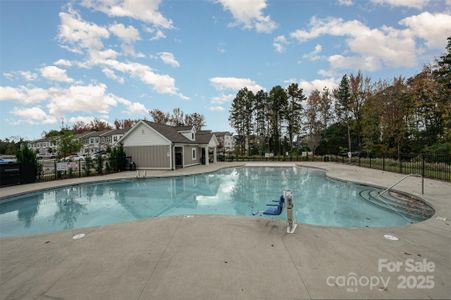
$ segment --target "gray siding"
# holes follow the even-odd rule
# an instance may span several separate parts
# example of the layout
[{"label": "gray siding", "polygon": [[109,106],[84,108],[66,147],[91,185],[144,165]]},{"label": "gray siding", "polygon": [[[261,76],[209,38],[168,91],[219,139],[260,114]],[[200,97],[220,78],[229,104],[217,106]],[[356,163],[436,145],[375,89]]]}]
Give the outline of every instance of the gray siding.
[{"label": "gray siding", "polygon": [[[184,148],[184,164],[185,166],[194,164],[202,162],[201,161],[201,153],[202,155],[201,149],[200,147],[188,145],[185,145]],[[196,154],[196,158],[194,161],[192,158],[192,149],[195,148],[197,152]]]},{"label": "gray siding", "polygon": [[137,164],[137,168],[165,168],[170,169],[170,157],[167,155],[170,150],[170,146],[164,145],[157,145],[155,146],[128,146],[124,147],[127,156],[131,156],[132,160]]}]

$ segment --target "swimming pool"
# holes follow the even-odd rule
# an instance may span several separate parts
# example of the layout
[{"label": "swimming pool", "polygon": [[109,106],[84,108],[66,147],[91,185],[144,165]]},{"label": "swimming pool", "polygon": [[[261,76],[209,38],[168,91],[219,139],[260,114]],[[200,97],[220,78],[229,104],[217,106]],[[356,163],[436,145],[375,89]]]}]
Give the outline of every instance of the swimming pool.
[{"label": "swimming pool", "polygon": [[[285,189],[290,189],[294,197],[296,220],[301,223],[339,227],[380,227],[397,226],[421,221],[433,215],[433,209],[426,205],[416,210],[404,205],[403,201],[387,194],[381,201],[375,195],[379,190],[375,188],[331,179],[326,176],[324,171],[310,168],[290,167],[242,167],[224,169],[211,173],[187,176],[126,180],[86,184],[47,190],[10,198],[0,203],[0,236],[17,236],[51,232],[165,216],[211,214],[252,216],[253,212],[265,209],[265,204],[277,199]],[[270,217],[276,219],[286,219],[285,211],[282,215]]]}]

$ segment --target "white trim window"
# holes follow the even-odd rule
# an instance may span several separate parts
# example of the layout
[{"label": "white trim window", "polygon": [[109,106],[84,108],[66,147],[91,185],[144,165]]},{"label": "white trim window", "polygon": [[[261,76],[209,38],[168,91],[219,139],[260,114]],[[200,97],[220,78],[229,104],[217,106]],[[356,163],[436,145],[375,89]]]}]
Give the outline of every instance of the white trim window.
[{"label": "white trim window", "polygon": [[197,158],[197,153],[196,148],[192,148],[192,160],[196,160]]}]

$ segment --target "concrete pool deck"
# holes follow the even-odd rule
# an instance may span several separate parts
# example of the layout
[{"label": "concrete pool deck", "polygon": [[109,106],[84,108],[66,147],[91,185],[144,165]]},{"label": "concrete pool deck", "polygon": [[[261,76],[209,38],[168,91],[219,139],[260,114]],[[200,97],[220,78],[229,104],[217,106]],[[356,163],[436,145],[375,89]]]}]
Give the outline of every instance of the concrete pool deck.
[{"label": "concrete pool deck", "polygon": [[[451,294],[451,183],[425,179],[425,198],[436,210],[436,215],[421,223],[391,228],[334,228],[300,224],[295,234],[286,234],[286,223],[260,218],[229,216],[168,217],[26,237],[0,238],[0,299],[241,299],[359,299],[363,298],[386,299],[449,299]],[[300,165],[325,169],[330,177],[381,186],[390,186],[404,175],[333,163],[301,163]],[[0,197],[39,189],[98,180],[100,178],[91,177],[4,188],[0,189]],[[193,167],[175,171],[153,171],[149,176],[185,175],[210,171],[229,166],[239,166],[243,163],[221,163],[213,165]],[[421,187],[419,178],[408,178],[395,189],[420,196]],[[429,272],[407,272],[408,259],[417,262],[434,263],[434,270]],[[378,270],[378,259],[403,264],[398,271]],[[103,176],[102,181],[136,177],[136,173],[128,172]],[[400,238],[397,242],[384,239],[384,234],[392,234]],[[87,237],[73,241],[72,235],[85,232]],[[401,288],[404,274],[410,278],[405,288]],[[432,276],[433,288],[428,288],[431,278],[425,276]],[[366,284],[367,280],[375,284],[371,287]],[[279,166],[288,165],[283,163],[270,164]],[[382,280],[389,282],[386,289]],[[413,280],[418,288],[412,288]],[[350,280],[355,277],[357,282]]]}]

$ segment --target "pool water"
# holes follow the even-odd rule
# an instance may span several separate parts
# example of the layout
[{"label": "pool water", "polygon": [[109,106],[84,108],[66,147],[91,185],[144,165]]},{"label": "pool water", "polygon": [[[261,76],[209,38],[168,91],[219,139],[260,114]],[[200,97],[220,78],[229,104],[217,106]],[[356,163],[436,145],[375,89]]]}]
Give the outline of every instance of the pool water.
[{"label": "pool water", "polygon": [[[359,193],[364,190],[375,190],[375,188],[347,182],[333,180],[325,176],[324,171],[310,168],[288,167],[243,167],[223,169],[213,173],[176,177],[126,180],[78,185],[33,193],[11,198],[0,203],[0,236],[17,236],[51,232],[158,217],[177,215],[195,215],[208,214],[237,215],[253,217],[251,213],[265,209],[265,204],[279,198],[283,190],[289,189],[293,192],[295,216],[298,223],[340,227],[374,227],[397,226],[418,221],[396,212],[381,208],[362,198]],[[287,218],[285,210],[280,216],[266,217],[283,220]]]}]

